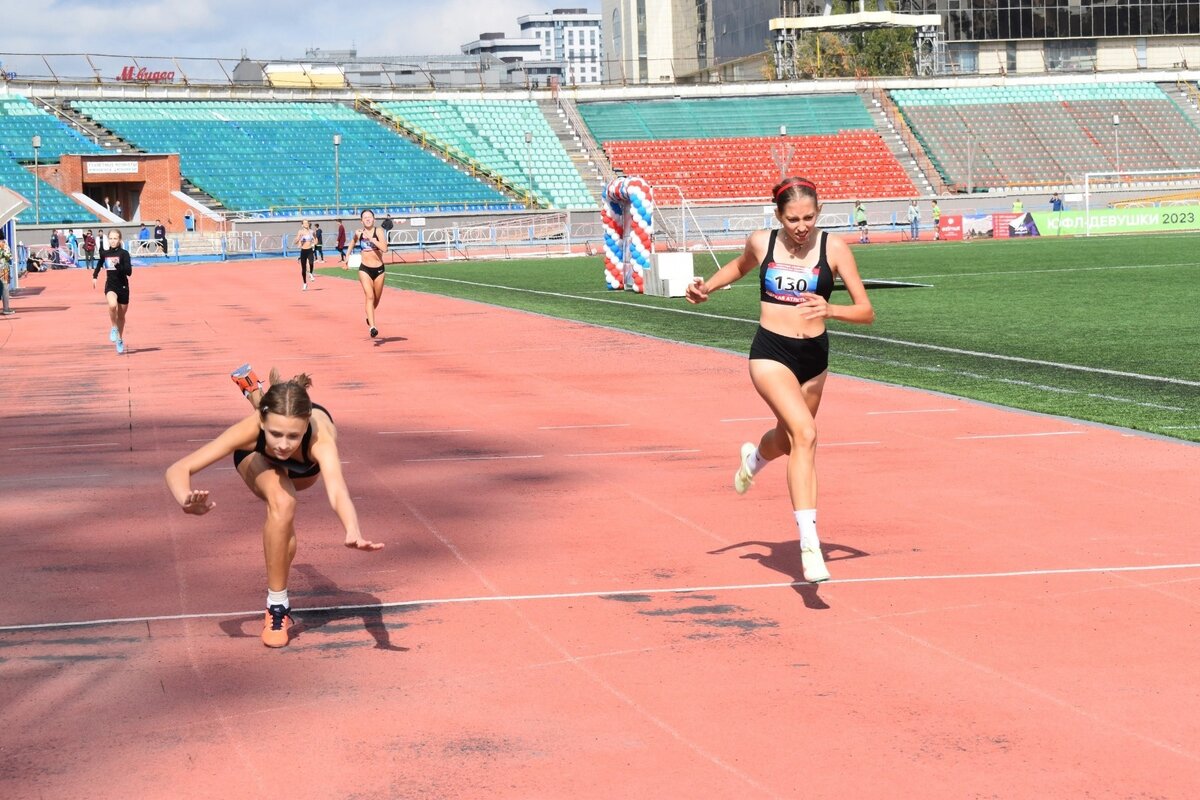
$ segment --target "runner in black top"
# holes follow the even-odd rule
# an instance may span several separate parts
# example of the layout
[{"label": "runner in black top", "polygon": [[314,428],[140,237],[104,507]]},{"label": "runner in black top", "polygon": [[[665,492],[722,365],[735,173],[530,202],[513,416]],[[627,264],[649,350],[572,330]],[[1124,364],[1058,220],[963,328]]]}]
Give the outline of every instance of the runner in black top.
[{"label": "runner in black top", "polygon": [[297,543],[294,525],[297,492],[307,489],[323,475],[329,502],[345,530],[345,547],[372,552],[384,546],[362,538],[356,511],[342,473],[337,441],[338,432],[328,411],[311,402],[307,390],[312,381],[303,373],[284,383],[272,369],[269,388],[264,394],[248,367],[233,376],[256,410],[211,441],[173,464],[166,472],[167,486],[185,513],[203,515],[215,506],[207,490],[193,489],[190,476],[232,454],[239,474],[249,489],[267,505],[263,537],[268,583],[267,608],[262,636],[263,643],[271,647],[286,646],[292,621],[287,593],[288,578]]},{"label": "runner in black top", "polygon": [[102,269],[105,273],[106,278],[104,291],[108,305],[111,325],[110,334],[110,342],[114,342],[117,354],[123,354],[125,350],[123,335],[129,300],[129,278],[133,272],[129,253],[122,245],[122,238],[119,230],[113,229],[107,235],[107,249],[102,238],[97,265],[93,271],[93,288],[96,287],[98,275]]},{"label": "runner in black top", "polygon": [[358,276],[364,293],[366,320],[369,330],[369,334],[373,339],[379,334],[376,326],[375,311],[380,303],[385,283],[384,255],[388,249],[387,233],[376,226],[373,211],[367,209],[362,212],[360,217],[363,227],[355,231],[351,245],[352,253],[357,248],[361,257]]},{"label": "runner in black top", "polygon": [[[782,455],[788,455],[787,480],[794,513],[799,532],[805,581],[817,582],[829,579],[816,529],[817,480],[815,471],[816,415],[821,399],[828,367],[827,319],[868,325],[875,317],[849,247],[841,240],[815,228],[820,208],[815,185],[801,177],[787,177],[773,188],[779,231],[756,230],[748,237],[743,253],[706,280],[698,277],[687,287],[687,299],[694,304],[708,300],[711,292],[733,283],[758,266],[760,270],[760,325],[750,349],[750,375],[755,388],[776,416],[777,424],[763,435],[757,447],[749,442],[742,445],[740,462],[733,481],[736,492],[743,493],[752,485],[754,475],[770,461]],[[835,276],[841,279],[851,298],[850,305],[829,303]]]}]

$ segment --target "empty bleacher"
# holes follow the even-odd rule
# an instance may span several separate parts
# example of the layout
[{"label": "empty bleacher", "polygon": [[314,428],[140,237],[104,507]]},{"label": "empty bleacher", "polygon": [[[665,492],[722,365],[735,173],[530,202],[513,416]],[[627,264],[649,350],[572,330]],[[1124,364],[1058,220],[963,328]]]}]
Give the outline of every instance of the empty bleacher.
[{"label": "empty bleacher", "polygon": [[793,136],[828,134],[855,129],[874,130],[874,123],[860,98],[853,94],[821,95],[579,103],[580,114],[597,141],[753,137],[779,135],[781,125]]},{"label": "empty bleacher", "polygon": [[640,176],[659,188],[660,203],[677,197],[673,185],[688,199],[769,199],[771,188],[780,180],[780,170],[775,160],[781,153],[780,144],[790,145],[792,153],[785,174],[803,175],[814,182],[822,200],[915,196],[917,192],[901,165],[896,161],[879,135],[873,131],[849,131],[828,135],[796,137],[761,137],[607,142],[605,146],[614,167],[629,175]]},{"label": "empty bleacher", "polygon": [[94,223],[98,218],[53,186],[43,180],[35,193],[33,172],[24,165],[33,165],[35,156],[32,144],[34,135],[42,137],[38,160],[41,165],[57,163],[63,153],[85,154],[104,150],[22,96],[13,95],[0,98],[0,183],[23,195],[32,205],[37,199],[39,210],[32,207],[17,216],[19,224],[33,224],[38,216],[42,223]]},{"label": "empty bleacher", "polygon": [[[473,163],[477,163],[556,208],[593,207],[596,203],[563,146],[535,102],[530,100],[482,100],[416,100],[376,103],[377,109]],[[527,131],[531,136],[531,142],[524,141]]]},{"label": "empty bleacher", "polygon": [[784,173],[803,175],[814,181],[823,200],[914,196],[918,191],[874,128],[874,122],[858,95],[812,95],[804,96],[580,103],[580,115],[604,148],[615,170],[642,177],[660,189],[660,202],[669,202],[681,193],[689,200],[720,199],[769,200],[771,187],[780,179],[779,161],[791,152]]},{"label": "empty bleacher", "polygon": [[[512,202],[494,189],[452,167],[381,124],[341,104],[327,102],[180,101],[76,101],[73,107],[145,151],[179,153],[182,172],[190,181],[232,210],[345,214],[348,209],[367,207],[399,213],[418,213],[439,210],[483,210],[512,208]],[[333,135],[341,134],[336,173]],[[335,190],[340,199],[340,213],[335,206]]]},{"label": "empty bleacher", "polygon": [[1152,83],[1098,83],[1092,84],[898,90],[889,93],[947,184],[966,187],[969,181],[975,188],[1080,185],[1088,172],[1189,169],[1200,165],[1200,133],[1168,95]]}]

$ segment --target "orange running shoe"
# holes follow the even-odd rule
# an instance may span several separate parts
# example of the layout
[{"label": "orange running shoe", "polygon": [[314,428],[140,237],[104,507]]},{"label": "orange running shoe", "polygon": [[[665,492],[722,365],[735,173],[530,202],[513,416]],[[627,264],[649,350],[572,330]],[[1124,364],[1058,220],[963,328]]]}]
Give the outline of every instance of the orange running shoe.
[{"label": "orange running shoe", "polygon": [[247,363],[238,368],[231,373],[231,379],[248,399],[253,390],[262,390],[262,384],[253,370],[250,364]]},{"label": "orange running shoe", "polygon": [[264,626],[262,634],[262,640],[265,646],[275,648],[287,646],[289,639],[289,631],[294,622],[290,615],[290,608],[280,605],[272,605],[267,608],[264,618]]}]

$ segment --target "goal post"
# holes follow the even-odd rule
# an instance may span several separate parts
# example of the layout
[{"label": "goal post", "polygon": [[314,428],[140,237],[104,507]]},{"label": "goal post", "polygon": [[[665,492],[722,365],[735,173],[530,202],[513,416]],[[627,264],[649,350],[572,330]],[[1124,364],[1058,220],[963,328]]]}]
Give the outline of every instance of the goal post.
[{"label": "goal post", "polygon": [[1200,167],[1190,169],[1092,172],[1084,174],[1083,215],[1070,215],[1066,212],[1051,216],[1052,221],[1057,216],[1056,232],[1087,236],[1130,233],[1200,231]]}]

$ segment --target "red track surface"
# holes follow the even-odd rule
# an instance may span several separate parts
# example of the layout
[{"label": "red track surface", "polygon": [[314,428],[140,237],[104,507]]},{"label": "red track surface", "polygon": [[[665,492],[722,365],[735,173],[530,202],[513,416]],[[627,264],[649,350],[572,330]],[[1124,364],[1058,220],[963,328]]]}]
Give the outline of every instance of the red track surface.
[{"label": "red track surface", "polygon": [[[766,425],[740,356],[389,288],[379,314],[382,341],[366,339],[357,284],[325,277],[300,294],[291,262],[137,269],[123,358],[109,345],[103,299],[82,270],[29,276],[14,317],[0,319],[3,601],[0,637],[0,797],[525,798],[1197,797],[1200,793],[1198,490],[1200,448],[835,376],[821,414],[821,529],[835,580],[818,588],[794,585],[800,567],[781,463],[770,466],[744,498],[728,488],[739,445]],[[320,487],[302,496],[291,594],[301,625],[289,648],[270,652],[258,640],[265,581],[259,541],[262,510],[226,464],[208,469],[195,484],[212,489],[218,508],[203,519],[180,514],[162,484],[164,467],[247,411],[226,373],[242,361],[314,374],[314,394],[338,420],[348,478],[367,536],[388,543],[378,554],[348,552]]]}]

